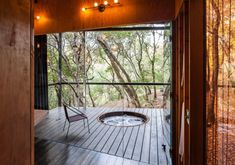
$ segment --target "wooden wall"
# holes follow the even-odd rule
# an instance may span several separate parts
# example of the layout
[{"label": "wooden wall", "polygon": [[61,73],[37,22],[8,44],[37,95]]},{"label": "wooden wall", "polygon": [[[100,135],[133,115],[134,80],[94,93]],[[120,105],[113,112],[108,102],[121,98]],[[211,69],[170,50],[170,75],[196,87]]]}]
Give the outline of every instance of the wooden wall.
[{"label": "wooden wall", "polygon": [[190,164],[193,165],[205,164],[205,136],[206,124],[205,120],[206,114],[206,92],[205,88],[206,76],[206,45],[205,41],[206,37],[205,28],[206,28],[205,19],[206,16],[205,11],[205,5],[204,0],[189,0],[189,36],[190,44],[189,42],[190,64],[190,68],[189,72],[190,76],[190,103],[189,101],[190,107]]},{"label": "wooden wall", "polygon": [[181,8],[184,1],[185,0],[175,0],[175,19],[177,17],[179,13]]},{"label": "wooden wall", "polygon": [[[190,146],[189,142],[190,138],[189,132],[190,134],[190,123],[189,118],[186,118],[186,113],[190,111],[190,104],[189,106],[190,99],[189,95],[191,94],[189,89],[190,85],[190,76],[189,72],[190,68],[190,64],[189,43],[189,29],[188,6],[188,2],[185,2],[181,8],[179,14],[174,22],[175,36],[175,50],[174,58],[175,56],[174,64],[175,76],[174,74],[175,84],[175,93],[176,97],[175,101],[175,115],[176,119],[175,130],[175,135],[174,141],[176,145],[175,150],[176,155],[180,156],[175,157],[174,161],[180,164],[188,165],[190,158]],[[184,144],[185,145],[181,144],[184,149],[184,153],[182,159],[178,152],[179,150],[180,143],[181,129],[181,123],[184,119],[184,133],[182,134],[184,138]],[[185,118],[182,118],[182,110],[185,114]]]},{"label": "wooden wall", "polygon": [[[41,17],[40,21],[35,19],[35,34],[43,34],[56,32],[75,31],[83,29],[90,29],[122,25],[144,23],[159,22],[166,21],[170,21],[174,19],[174,0],[120,0],[122,6],[110,9],[106,9],[105,12],[101,13],[96,10],[89,10],[83,13],[80,9],[84,6],[92,6],[94,1],[95,0],[85,0],[87,1],[79,0],[58,0],[56,1],[39,1],[35,6],[35,16],[39,15]],[[114,0],[109,0],[110,2]],[[96,1],[99,2],[99,0]]]},{"label": "wooden wall", "polygon": [[[205,116],[205,107],[206,103],[205,94],[205,60],[205,19],[204,0],[190,0],[184,2],[174,23],[174,55],[174,75],[175,89],[174,93],[175,97],[175,122],[176,126],[173,125],[175,136],[173,142],[176,146],[173,159],[175,164],[184,164],[199,165],[205,164]],[[180,162],[178,155],[178,151],[180,132],[180,125],[183,120],[185,121],[184,130],[184,151],[183,162]],[[186,120],[186,115],[181,121],[181,110],[184,101],[185,113],[189,111],[189,120]]]},{"label": "wooden wall", "polygon": [[31,76],[32,74],[32,70],[31,66],[33,65],[32,61],[33,57],[30,53],[32,49],[31,40],[32,33],[30,24],[31,20],[31,0],[1,0],[0,3],[0,164],[5,165],[28,165],[34,163],[33,157],[34,153],[33,148],[33,120],[32,103],[33,85],[32,87],[33,80]]}]

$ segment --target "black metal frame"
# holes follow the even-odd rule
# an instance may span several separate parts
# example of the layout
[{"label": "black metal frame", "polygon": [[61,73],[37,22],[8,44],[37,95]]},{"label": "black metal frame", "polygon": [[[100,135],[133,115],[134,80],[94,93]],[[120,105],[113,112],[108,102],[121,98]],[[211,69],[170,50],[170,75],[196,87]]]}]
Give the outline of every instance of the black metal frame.
[{"label": "black metal frame", "polygon": [[[59,82],[62,82],[62,33],[59,33],[59,37],[58,38],[59,41],[58,44],[59,42],[58,47],[59,52],[58,67],[58,72]],[[58,106],[61,106],[62,104],[62,86],[60,85],[58,89],[59,90],[58,95],[59,99],[58,100]]]},{"label": "black metal frame", "polygon": [[87,30],[84,32],[90,32],[94,31],[92,32],[103,31],[140,31],[155,30],[169,30],[172,28],[169,26],[157,26],[153,27],[149,26],[150,27],[146,26],[138,26],[140,27],[136,26],[130,27],[126,26],[128,27],[111,27],[107,28],[93,29]]},{"label": "black metal frame", "polygon": [[[143,83],[135,82],[125,83],[111,82],[113,83],[105,82],[86,82],[87,85],[136,85],[134,86],[143,85],[158,86],[169,86],[172,84],[170,83],[162,83],[158,82],[154,83]],[[69,85],[84,84],[83,82],[75,83],[77,82],[56,82],[58,83],[52,83],[47,85],[49,86],[64,85]]]}]

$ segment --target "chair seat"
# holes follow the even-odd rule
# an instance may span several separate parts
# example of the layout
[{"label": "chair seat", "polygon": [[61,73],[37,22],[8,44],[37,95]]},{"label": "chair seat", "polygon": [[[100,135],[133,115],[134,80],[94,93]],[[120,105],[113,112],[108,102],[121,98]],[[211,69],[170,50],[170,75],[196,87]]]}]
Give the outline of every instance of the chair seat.
[{"label": "chair seat", "polygon": [[84,119],[88,118],[87,117],[81,114],[82,115],[77,115],[71,116],[69,117],[69,121],[72,122]]}]

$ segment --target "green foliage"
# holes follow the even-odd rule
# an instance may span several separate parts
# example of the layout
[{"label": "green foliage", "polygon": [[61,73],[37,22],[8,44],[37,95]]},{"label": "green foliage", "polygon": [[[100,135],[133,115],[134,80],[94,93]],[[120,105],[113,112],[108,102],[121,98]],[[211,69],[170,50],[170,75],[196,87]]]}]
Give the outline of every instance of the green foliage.
[{"label": "green foliage", "polygon": [[[144,82],[148,83],[155,82],[166,82],[170,81],[171,73],[171,43],[169,39],[171,32],[170,30],[161,30],[150,31],[110,31],[86,32],[85,37],[86,42],[85,44],[86,50],[85,59],[83,57],[82,47],[85,45],[82,42],[83,33],[76,32],[63,34],[63,56],[64,56],[62,68],[64,82],[74,82],[78,81],[83,82],[84,78],[84,60],[86,64],[87,74],[87,78],[89,82],[119,82],[119,80],[109,58],[104,50],[100,45],[96,39],[100,37],[105,40],[112,53],[127,73],[131,80],[131,82]],[[90,89],[86,88],[88,106],[92,106],[92,98],[95,102],[95,106],[101,106],[110,102],[120,100],[124,97],[127,98],[128,96],[123,87],[124,86],[90,85]],[[49,84],[54,83],[59,81],[58,76],[58,43],[56,39],[57,34],[48,35],[48,78]],[[135,86],[134,88],[143,107],[147,106],[151,108],[156,100],[153,96],[154,90],[155,90],[153,86]],[[68,102],[75,103],[76,97],[74,92],[70,86],[64,84],[63,89],[63,99]],[[56,87],[49,87],[49,100],[50,108],[56,107],[57,101]],[[80,89],[83,94],[85,89],[85,88],[81,85]],[[156,87],[157,92],[159,90],[165,87]],[[126,79],[123,72],[120,72],[127,83]],[[76,84],[72,86],[76,88]]]}]

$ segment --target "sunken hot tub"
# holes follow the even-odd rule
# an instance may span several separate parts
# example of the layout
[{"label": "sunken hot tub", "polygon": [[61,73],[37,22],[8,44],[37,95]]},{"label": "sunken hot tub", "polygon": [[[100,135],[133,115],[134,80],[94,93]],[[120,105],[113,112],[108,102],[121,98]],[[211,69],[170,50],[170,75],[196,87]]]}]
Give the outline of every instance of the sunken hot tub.
[{"label": "sunken hot tub", "polygon": [[103,123],[112,126],[120,126],[124,127],[131,126],[137,126],[145,123],[149,120],[147,116],[140,113],[127,111],[116,111],[114,112],[110,112],[103,114],[102,115],[98,117],[98,120]]}]

